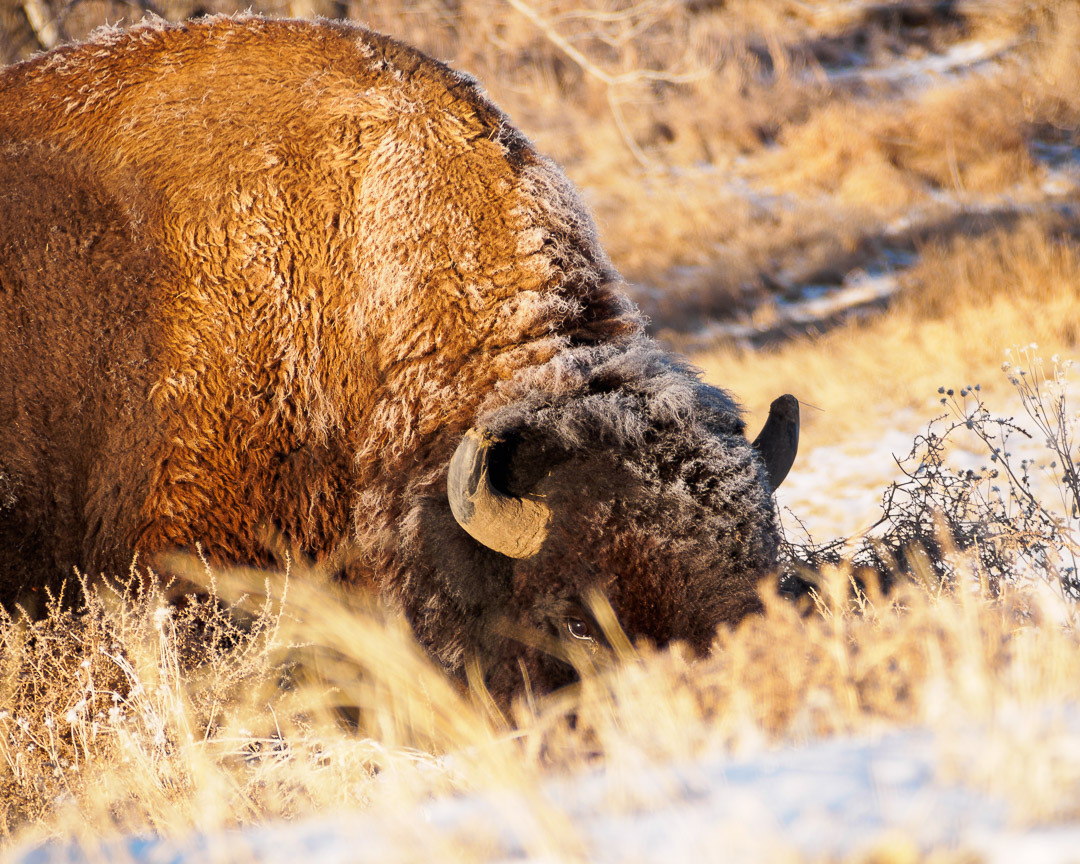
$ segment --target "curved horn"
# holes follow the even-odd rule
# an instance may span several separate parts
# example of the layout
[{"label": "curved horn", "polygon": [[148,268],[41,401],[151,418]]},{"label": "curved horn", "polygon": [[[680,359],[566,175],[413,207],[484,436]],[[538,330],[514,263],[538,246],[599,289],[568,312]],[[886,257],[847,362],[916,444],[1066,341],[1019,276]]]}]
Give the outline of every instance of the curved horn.
[{"label": "curved horn", "polygon": [[506,495],[495,489],[490,480],[488,466],[489,452],[498,440],[482,429],[472,428],[467,432],[451,459],[447,484],[450,507],[457,522],[468,534],[486,547],[512,558],[526,558],[538,553],[547,535],[551,512],[547,505],[531,498],[519,498]]},{"label": "curved horn", "polygon": [[777,489],[787,475],[795,459],[798,447],[800,421],[799,402],[793,395],[785,394],[772,402],[767,420],[753,445],[758,451],[765,466],[769,484],[773,490]]}]

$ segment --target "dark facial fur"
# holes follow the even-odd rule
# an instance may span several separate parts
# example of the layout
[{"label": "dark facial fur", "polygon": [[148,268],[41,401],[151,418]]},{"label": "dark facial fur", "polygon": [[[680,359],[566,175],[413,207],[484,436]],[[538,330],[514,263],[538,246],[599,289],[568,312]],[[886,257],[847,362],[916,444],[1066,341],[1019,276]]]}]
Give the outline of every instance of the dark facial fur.
[{"label": "dark facial fur", "polygon": [[575,639],[570,622],[589,619],[589,596],[598,591],[610,604],[627,636],[661,645],[679,639],[704,652],[721,623],[734,623],[760,608],[755,587],[776,561],[777,535],[774,510],[759,461],[746,440],[736,408],[724,393],[700,383],[691,371],[644,340],[619,349],[579,349],[553,361],[517,399],[481,416],[485,428],[496,430],[504,442],[492,458],[492,483],[510,495],[539,494],[554,514],[550,533],[539,554],[516,561],[484,548],[462,533],[437,495],[415,522],[419,555],[413,568],[436,583],[417,597],[445,596],[450,617],[477,622],[476,633],[447,644],[441,634],[455,631],[427,601],[413,613],[426,640],[444,649],[443,660],[451,667],[463,661],[460,651],[482,644],[493,691],[505,700],[522,686],[521,662],[525,664],[533,688],[543,691],[565,683],[569,670],[535,648],[542,641]]}]

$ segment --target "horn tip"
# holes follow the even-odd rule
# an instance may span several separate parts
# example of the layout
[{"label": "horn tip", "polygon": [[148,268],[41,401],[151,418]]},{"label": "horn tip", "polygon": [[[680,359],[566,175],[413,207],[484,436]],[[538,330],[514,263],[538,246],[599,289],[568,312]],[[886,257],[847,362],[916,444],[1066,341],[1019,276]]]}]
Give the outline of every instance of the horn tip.
[{"label": "horn tip", "polygon": [[764,464],[769,485],[773,490],[777,489],[786,477],[796,457],[800,433],[800,413],[798,400],[792,394],[784,394],[773,401],[766,421],[758,437],[753,443],[754,448],[758,450]]}]

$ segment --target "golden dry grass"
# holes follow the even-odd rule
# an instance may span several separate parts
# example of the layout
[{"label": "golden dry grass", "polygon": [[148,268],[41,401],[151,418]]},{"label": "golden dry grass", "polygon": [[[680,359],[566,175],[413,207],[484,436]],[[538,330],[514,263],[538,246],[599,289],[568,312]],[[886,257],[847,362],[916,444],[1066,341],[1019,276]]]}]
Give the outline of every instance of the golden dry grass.
[{"label": "golden dry grass", "polygon": [[[56,837],[93,841],[122,832],[154,832],[167,837],[349,809],[366,809],[399,822],[422,801],[457,791],[511,789],[529,799],[535,824],[530,851],[574,858],[573,835],[558,829],[567,815],[538,791],[545,778],[601,763],[611,775],[631,778],[648,765],[718,753],[754,752],[770,742],[798,744],[834,734],[865,734],[898,725],[927,724],[944,736],[944,774],[1014,801],[1023,825],[1080,812],[1080,765],[1066,753],[1073,740],[1060,732],[1056,709],[1080,699],[1080,653],[1075,630],[1052,626],[1062,609],[1043,593],[1010,590],[998,601],[911,582],[889,597],[853,604],[844,572],[826,576],[815,612],[804,616],[787,600],[769,596],[765,615],[721,636],[711,659],[693,663],[680,651],[625,650],[617,668],[587,672],[580,687],[535,704],[518,704],[512,733],[477,693],[459,693],[423,656],[400,621],[318,586],[310,573],[293,577],[285,602],[259,603],[255,633],[211,641],[209,656],[184,662],[192,634],[158,595],[102,602],[76,626],[59,611],[42,624],[4,626],[5,675],[0,690],[0,769],[6,774],[0,810],[5,836],[24,841]],[[364,720],[359,731],[343,725],[334,712],[341,703],[360,706]],[[480,835],[456,860],[484,860],[484,838]],[[1014,727],[1019,723],[1038,737],[1017,753]],[[234,581],[258,592],[262,584],[241,573]]]},{"label": "golden dry grass", "polygon": [[918,264],[905,275],[903,293],[888,313],[862,322],[852,322],[819,336],[796,339],[772,351],[748,352],[728,347],[694,356],[707,378],[733,388],[751,411],[751,425],[764,419],[770,402],[779,392],[791,392],[814,407],[804,412],[805,447],[809,448],[861,433],[868,437],[900,409],[913,409],[917,416],[932,416],[939,386],[955,387],[979,383],[989,398],[1003,399],[1012,388],[999,372],[1007,347],[1036,342],[1043,353],[1069,355],[1080,341],[1080,322],[1075,311],[1080,300],[1080,244],[1051,225],[1031,219],[975,237],[960,235],[947,243],[933,242],[923,248]]},{"label": "golden dry grass", "polygon": [[[775,0],[719,3],[672,0],[522,0],[445,5],[434,0],[406,3],[365,0],[265,0],[254,7],[272,14],[344,14],[404,40],[477,75],[512,119],[582,187],[598,218],[605,246],[659,326],[689,326],[702,314],[719,314],[768,293],[768,283],[796,259],[841,260],[864,238],[879,235],[888,221],[912,206],[929,206],[945,192],[969,203],[1001,196],[1039,200],[1045,167],[1031,156],[1032,140],[1067,138],[1080,116],[1078,40],[1080,9],[1074,0],[1013,4],[971,1],[958,4],[959,22],[945,15],[908,25],[885,4]],[[854,85],[829,78],[829,68],[857,53],[876,70],[972,39],[1002,47],[1001,61],[938,78],[932,86]],[[139,16],[138,0],[89,0],[69,7],[56,0],[32,0],[64,22],[61,34],[77,39],[102,21]],[[168,17],[248,9],[247,0],[156,0]],[[0,44],[13,59],[33,47],[25,21],[14,15]],[[777,206],[761,206],[761,192],[786,196]],[[675,284],[675,300],[652,301]]]}]

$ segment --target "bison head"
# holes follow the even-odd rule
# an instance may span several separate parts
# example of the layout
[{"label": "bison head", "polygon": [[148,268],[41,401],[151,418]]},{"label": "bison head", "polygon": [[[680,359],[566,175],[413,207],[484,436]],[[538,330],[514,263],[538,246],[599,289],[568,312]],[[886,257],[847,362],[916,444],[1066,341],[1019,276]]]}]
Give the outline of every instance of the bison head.
[{"label": "bison head", "polygon": [[[677,639],[704,653],[721,623],[734,623],[760,608],[756,585],[774,567],[779,538],[772,493],[792,465],[798,440],[798,403],[790,395],[777,399],[758,441],[749,444],[736,406],[724,392],[700,383],[690,369],[673,364],[669,355],[652,354],[652,373],[632,376],[604,374],[602,363],[582,374],[576,384],[556,394],[540,389],[489,413],[460,440],[448,467],[445,500],[430,500],[432,528],[424,556],[442,583],[438,592],[460,610],[458,628],[424,621],[435,609],[417,610],[412,616],[422,639],[451,667],[463,665],[468,651],[477,651],[489,690],[504,703],[528,681],[535,691],[548,691],[575,680],[575,671],[565,660],[575,647],[602,648],[605,637],[593,615],[589,599],[599,593],[607,600],[628,637],[662,645]],[[461,636],[454,646],[436,644],[449,631]]]}]

